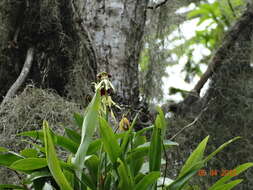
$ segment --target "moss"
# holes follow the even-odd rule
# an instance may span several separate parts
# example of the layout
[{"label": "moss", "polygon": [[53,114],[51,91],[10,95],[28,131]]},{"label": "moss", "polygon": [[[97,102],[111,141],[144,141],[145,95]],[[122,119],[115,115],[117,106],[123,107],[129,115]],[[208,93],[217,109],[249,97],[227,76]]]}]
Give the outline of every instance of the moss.
[{"label": "moss", "polygon": [[[252,58],[252,35],[253,24],[248,24],[238,36],[231,46],[224,53],[225,58],[219,64],[218,68],[212,77],[212,81],[206,94],[202,99],[203,103],[202,109],[206,109],[196,124],[182,133],[176,140],[180,145],[177,154],[173,154],[180,161],[184,160],[203,138],[210,134],[210,142],[208,146],[207,153],[214,151],[217,147],[226,141],[238,136],[244,137],[243,139],[231,144],[215,157],[207,166],[208,169],[226,169],[230,170],[237,166],[246,162],[252,162],[253,156],[253,148],[252,144],[253,130],[253,119],[252,115],[253,111],[253,67],[251,66]],[[252,187],[252,181],[253,171],[251,169],[241,176],[246,181],[237,189],[251,189],[248,187]],[[207,189],[207,187],[214,183],[217,179],[211,176],[199,179],[203,185],[202,189]],[[175,119],[174,131],[180,130],[180,127],[185,125],[180,117]],[[183,119],[189,123],[194,120],[191,113],[187,113]],[[178,169],[180,168],[175,166],[174,169]]]}]

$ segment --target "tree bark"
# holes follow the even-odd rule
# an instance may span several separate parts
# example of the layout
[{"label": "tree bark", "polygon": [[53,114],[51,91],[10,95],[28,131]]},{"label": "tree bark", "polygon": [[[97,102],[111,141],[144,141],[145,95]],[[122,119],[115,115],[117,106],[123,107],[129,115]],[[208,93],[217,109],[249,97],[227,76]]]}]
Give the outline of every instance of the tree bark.
[{"label": "tree bark", "polygon": [[29,48],[27,52],[27,54],[25,62],[21,72],[19,76],[15,82],[8,91],[1,104],[0,107],[4,106],[5,103],[9,100],[15,96],[18,90],[23,84],[26,79],[27,75],[29,74],[30,68],[31,68],[34,54],[34,48]]},{"label": "tree bark", "polygon": [[0,7],[0,96],[2,100],[12,85],[17,79],[23,67],[26,57],[28,47],[34,47],[33,63],[25,82],[20,88],[20,92],[26,84],[31,83],[40,88],[53,89],[61,96],[68,98],[77,103],[86,104],[89,102],[89,97],[93,95],[93,89],[92,84],[96,79],[97,72],[106,71],[112,75],[112,82],[116,89],[116,100],[120,103],[130,105],[137,105],[139,98],[138,65],[139,54],[142,48],[142,38],[144,31],[146,16],[146,11],[148,4],[148,0],[139,0],[135,1],[125,0],[95,0],[39,0],[35,1],[29,0],[0,0]]},{"label": "tree bark", "polygon": [[0,83],[1,88],[0,95],[3,97],[11,85],[16,79],[19,74],[25,59],[25,49],[30,46],[34,46],[37,50],[29,78],[36,86],[55,89],[60,95],[67,96],[78,101],[83,101],[87,95],[92,95],[91,81],[94,81],[97,73],[103,71],[109,72],[113,76],[112,81],[116,88],[119,101],[123,101],[127,104],[133,104],[138,102],[139,89],[138,76],[138,62],[139,56],[142,46],[142,38],[144,30],[146,17],[146,11],[148,4],[148,0],[135,2],[126,0],[116,2],[112,0],[108,1],[95,1],[89,0],[85,1],[77,0],[76,1],[40,0],[35,2],[27,0],[11,1],[3,0],[0,5],[2,10],[7,8],[7,12],[1,11],[0,16],[3,21],[0,28],[1,50],[1,81],[9,81],[6,83]]},{"label": "tree bark", "polygon": [[148,4],[148,0],[142,0],[133,1],[125,0],[115,1],[111,0],[107,1],[103,0],[98,1],[89,0],[85,1],[73,1],[73,4],[76,9],[77,15],[82,22],[82,26],[88,30],[91,37],[91,42],[96,53],[97,69],[98,72],[106,71],[112,75],[112,82],[117,90],[117,94],[120,98],[121,103],[132,104],[137,103],[139,98],[138,67],[139,54],[142,48],[142,37],[144,32],[146,16],[146,11]]}]

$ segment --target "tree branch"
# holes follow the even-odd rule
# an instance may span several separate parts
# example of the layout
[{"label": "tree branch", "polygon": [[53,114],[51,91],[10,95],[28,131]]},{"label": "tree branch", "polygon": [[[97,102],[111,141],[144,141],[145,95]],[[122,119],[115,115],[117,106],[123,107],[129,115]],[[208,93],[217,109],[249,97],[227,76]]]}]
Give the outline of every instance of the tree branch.
[{"label": "tree branch", "polygon": [[199,119],[203,113],[203,112],[207,110],[207,108],[203,109],[200,113],[194,120],[194,121],[189,124],[185,126],[176,133],[176,134],[172,136],[169,140],[173,140],[174,139],[185,130],[188,128],[189,128],[195,124]]},{"label": "tree branch", "polygon": [[[248,23],[249,23],[253,22],[253,4],[248,4],[247,8],[243,15],[241,17],[231,28],[227,33],[224,38],[223,42],[221,45],[214,54],[209,63],[208,66],[207,70],[205,72],[186,98],[181,102],[176,104],[172,104],[168,103],[163,105],[162,107],[167,111],[169,110],[176,113],[180,113],[184,112],[184,109],[192,106],[195,102],[199,100],[199,95],[201,90],[205,84],[208,80],[224,61],[229,55],[229,51],[234,45],[238,40],[238,38],[249,25]],[[249,30],[252,31],[252,29]]]},{"label": "tree branch", "polygon": [[18,78],[17,79],[8,91],[1,104],[1,107],[8,101],[15,96],[16,93],[21,86],[24,82],[29,72],[32,65],[32,63],[34,55],[34,48],[29,48],[27,52],[26,59],[21,72]]},{"label": "tree branch", "polygon": [[248,7],[246,11],[236,24],[231,28],[225,37],[224,41],[220,47],[215,53],[208,65],[207,69],[195,86],[191,92],[199,94],[202,88],[209,78],[211,77],[215,70],[217,70],[217,66],[220,65],[227,55],[228,49],[236,42],[239,35],[238,35],[249,25],[247,24],[253,21],[253,9],[252,5],[248,5]]}]

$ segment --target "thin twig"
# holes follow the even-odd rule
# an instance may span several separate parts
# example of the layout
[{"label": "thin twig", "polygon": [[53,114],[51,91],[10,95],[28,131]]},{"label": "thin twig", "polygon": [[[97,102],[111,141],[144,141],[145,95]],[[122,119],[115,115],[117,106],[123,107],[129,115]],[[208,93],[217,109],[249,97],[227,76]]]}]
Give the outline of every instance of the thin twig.
[{"label": "thin twig", "polygon": [[208,109],[206,108],[208,107],[204,108],[194,120],[194,121],[189,124],[185,126],[180,130],[173,136],[168,140],[172,140],[180,134],[185,130],[188,128],[189,128],[195,124],[199,119],[203,113],[204,112]]},{"label": "thin twig", "polygon": [[235,18],[236,18],[236,14],[232,4],[230,0],[227,0],[229,7],[230,8],[232,13]]},{"label": "thin twig", "polygon": [[32,65],[32,63],[34,55],[34,48],[29,48],[27,52],[26,59],[21,72],[18,78],[17,79],[8,91],[2,102],[0,107],[1,107],[9,100],[15,96],[19,88],[21,87],[25,80],[29,72]]}]

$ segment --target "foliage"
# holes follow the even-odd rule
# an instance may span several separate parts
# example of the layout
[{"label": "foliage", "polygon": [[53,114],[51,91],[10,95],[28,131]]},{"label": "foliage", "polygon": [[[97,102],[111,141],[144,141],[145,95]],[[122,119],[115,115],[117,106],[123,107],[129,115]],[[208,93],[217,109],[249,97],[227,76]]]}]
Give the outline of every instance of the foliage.
[{"label": "foliage", "polygon": [[[150,27],[145,37],[145,45],[140,58],[140,77],[143,82],[141,85],[141,92],[148,102],[152,102],[152,100],[161,101],[163,98],[161,87],[163,83],[162,79],[171,73],[166,72],[166,68],[182,63],[182,74],[186,83],[191,83],[196,76],[198,77],[202,75],[202,72],[211,56],[211,52],[214,52],[218,48],[221,43],[225,33],[230,27],[241,15],[245,8],[246,4],[246,0],[223,0],[205,1],[201,0],[190,4],[191,1],[187,1],[191,6],[191,8],[185,6],[188,4],[183,5],[183,1],[178,7],[173,1],[157,10],[152,12],[149,19]],[[175,89],[168,93],[171,94],[180,93],[184,95],[180,89]],[[192,28],[196,28],[195,32],[192,34]],[[186,10],[179,12],[181,8]],[[150,85],[152,85],[153,89],[149,89]],[[178,5],[182,1],[178,1]]]},{"label": "foliage", "polygon": [[[158,114],[154,123],[151,127],[143,129],[139,131],[134,130],[135,122],[138,116],[137,114],[129,128],[124,128],[120,133],[116,133],[108,120],[108,114],[112,101],[109,97],[110,95],[110,82],[108,78],[104,78],[96,86],[96,92],[91,102],[85,111],[84,115],[76,114],[74,116],[77,126],[77,130],[65,129],[67,136],[61,136],[54,133],[45,120],[43,124],[43,130],[30,131],[21,133],[20,135],[34,138],[31,143],[34,147],[23,150],[19,153],[15,153],[5,148],[0,148],[0,164],[18,172],[26,174],[27,178],[23,180],[19,186],[15,185],[0,185],[0,189],[33,189],[37,190],[46,189],[77,190],[81,189],[102,190],[114,189],[125,190],[132,189],[136,190],[157,189],[162,189],[175,190],[186,189],[190,180],[208,161],[229,144],[240,137],[235,138],[225,143],[208,156],[204,157],[204,154],[209,136],[205,138],[192,153],[182,168],[175,180],[170,179],[166,177],[166,173],[162,175],[163,161],[167,149],[178,144],[169,140],[165,140],[166,121],[163,112],[158,107]],[[217,190],[223,187],[229,190],[243,180],[230,181],[231,176],[225,176],[215,183],[209,190]],[[56,146],[61,147],[70,153],[66,160],[58,157],[56,153]],[[253,166],[253,163],[248,163],[239,166],[235,169],[240,173],[248,168]],[[152,131],[150,142],[145,136],[145,131]],[[79,134],[78,129],[82,130],[81,135]],[[94,135],[96,130],[98,130],[98,134]]]},{"label": "foliage", "polygon": [[[187,14],[187,21],[197,20],[197,29],[194,36],[188,39],[185,39],[184,43],[181,43],[181,45],[175,46],[170,52],[176,54],[179,59],[184,56],[186,56],[187,60],[183,70],[181,71],[185,71],[185,81],[189,83],[196,75],[199,76],[202,74],[200,68],[200,64],[207,64],[207,60],[210,58],[210,54],[197,55],[203,58],[200,60],[196,59],[196,54],[192,54],[197,46],[201,47],[209,52],[213,52],[221,43],[224,36],[225,32],[236,20],[241,14],[245,6],[245,0],[219,0],[212,3],[207,2],[203,2],[196,6],[196,8]],[[172,43],[177,40],[178,36],[176,36],[172,39]]]}]

